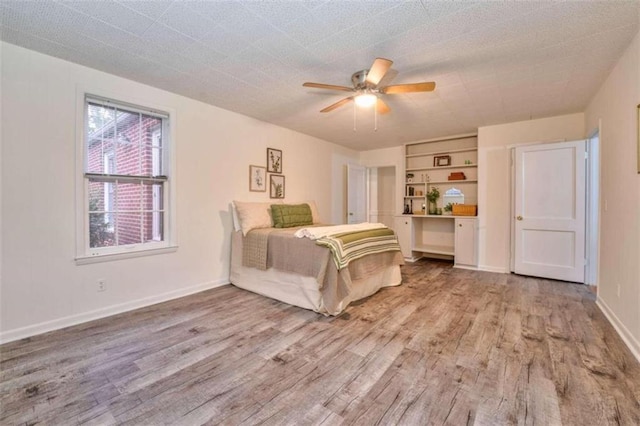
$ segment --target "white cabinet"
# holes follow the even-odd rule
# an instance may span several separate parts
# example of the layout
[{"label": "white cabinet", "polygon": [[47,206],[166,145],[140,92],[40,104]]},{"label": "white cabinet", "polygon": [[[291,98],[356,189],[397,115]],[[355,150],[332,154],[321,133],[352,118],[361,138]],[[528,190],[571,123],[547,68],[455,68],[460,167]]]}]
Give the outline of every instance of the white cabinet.
[{"label": "white cabinet", "polygon": [[477,218],[455,218],[455,251],[454,258],[455,266],[462,267],[477,268]]},{"label": "white cabinet", "polygon": [[414,242],[413,222],[411,216],[396,216],[394,219],[394,229],[397,235],[403,256],[407,259],[413,260],[412,249]]}]

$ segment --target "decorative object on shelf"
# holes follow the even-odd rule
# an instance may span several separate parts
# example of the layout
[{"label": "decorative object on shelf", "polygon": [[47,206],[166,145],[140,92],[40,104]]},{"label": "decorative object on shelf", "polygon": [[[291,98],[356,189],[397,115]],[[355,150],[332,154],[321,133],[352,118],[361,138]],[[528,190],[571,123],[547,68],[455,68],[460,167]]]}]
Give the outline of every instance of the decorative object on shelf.
[{"label": "decorative object on shelf", "polygon": [[441,209],[439,206],[436,210],[436,214],[438,215],[442,215],[443,213],[442,207]]},{"label": "decorative object on shelf", "polygon": [[276,199],[280,199],[285,198],[285,175],[280,175],[270,174],[270,198]]},{"label": "decorative object on shelf", "polygon": [[249,190],[253,192],[266,192],[266,168],[260,166],[250,165],[249,176],[250,187]]},{"label": "decorative object on shelf", "polygon": [[465,204],[454,204],[452,210],[454,215],[459,216],[476,216],[477,214],[477,205]]},{"label": "decorative object on shelf", "polygon": [[411,213],[411,208],[409,204],[410,203],[406,203],[404,209],[403,214],[411,214],[412,212]]},{"label": "decorative object on shelf", "polygon": [[423,196],[423,191],[421,190],[416,190],[416,196]]},{"label": "decorative object on shelf", "polygon": [[466,180],[466,176],[465,176],[464,172],[453,172],[448,176],[448,180],[450,181],[459,180]]},{"label": "decorative object on shelf", "polygon": [[409,188],[408,186],[408,196],[414,196],[415,189],[413,189],[415,188],[410,186]]},{"label": "decorative object on shelf", "polygon": [[429,214],[436,214],[437,212],[437,201],[440,197],[440,193],[439,188],[434,186],[431,189],[427,194],[426,196],[429,202]]},{"label": "decorative object on shelf", "polygon": [[271,148],[267,148],[267,171],[270,173],[278,173],[276,174],[282,173],[283,168],[282,159],[282,152],[283,151]]},{"label": "decorative object on shelf", "polygon": [[414,174],[412,173],[407,173],[406,175],[407,183],[412,183],[413,181]]},{"label": "decorative object on shelf", "polygon": [[465,204],[465,198],[464,193],[460,190],[454,187],[452,187],[444,192],[443,199],[443,205],[450,204],[454,205],[457,204]]},{"label": "decorative object on shelf", "polygon": [[450,166],[451,164],[451,156],[449,155],[442,155],[440,156],[434,156],[434,167]]},{"label": "decorative object on shelf", "polygon": [[448,204],[444,206],[443,211],[445,215],[451,215],[452,213],[453,207],[453,203],[448,203]]}]

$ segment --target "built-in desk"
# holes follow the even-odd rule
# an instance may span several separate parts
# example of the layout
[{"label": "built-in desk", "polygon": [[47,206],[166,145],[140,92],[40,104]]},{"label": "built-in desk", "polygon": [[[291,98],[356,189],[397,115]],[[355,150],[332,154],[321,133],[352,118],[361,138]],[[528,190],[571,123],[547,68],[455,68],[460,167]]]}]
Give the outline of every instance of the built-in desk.
[{"label": "built-in desk", "polygon": [[456,267],[471,268],[477,268],[477,217],[445,215],[397,215],[395,219],[395,230],[398,236],[403,255],[407,261],[415,261],[422,257],[429,257],[453,259]]}]

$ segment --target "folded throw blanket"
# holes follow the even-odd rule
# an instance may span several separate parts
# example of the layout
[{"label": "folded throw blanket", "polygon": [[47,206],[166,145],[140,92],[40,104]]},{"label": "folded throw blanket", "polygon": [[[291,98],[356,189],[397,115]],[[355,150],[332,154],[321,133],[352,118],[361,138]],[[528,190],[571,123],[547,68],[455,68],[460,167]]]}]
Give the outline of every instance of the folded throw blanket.
[{"label": "folded throw blanket", "polygon": [[305,237],[314,240],[322,237],[344,233],[384,228],[387,228],[383,223],[372,223],[364,222],[366,223],[355,224],[309,227],[302,228],[295,232],[295,236],[299,238],[303,238]]},{"label": "folded throw blanket", "polygon": [[354,232],[350,232],[334,235],[321,237],[316,240],[316,244],[328,247],[331,252],[335,264],[338,270],[345,268],[353,260],[358,259],[370,254],[401,250],[396,236],[393,230],[385,227]]}]

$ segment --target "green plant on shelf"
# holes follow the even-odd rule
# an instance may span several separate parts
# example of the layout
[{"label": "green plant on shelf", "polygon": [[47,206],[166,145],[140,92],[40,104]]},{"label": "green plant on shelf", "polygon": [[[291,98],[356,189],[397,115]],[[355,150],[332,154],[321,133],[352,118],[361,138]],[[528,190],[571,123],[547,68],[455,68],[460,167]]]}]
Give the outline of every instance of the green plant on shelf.
[{"label": "green plant on shelf", "polygon": [[440,193],[439,188],[435,186],[431,188],[429,192],[427,192],[426,196],[429,201],[429,202],[436,203],[440,196]]},{"label": "green plant on shelf", "polygon": [[452,212],[453,207],[453,203],[449,203],[445,206],[444,206],[443,210],[446,212]]}]

